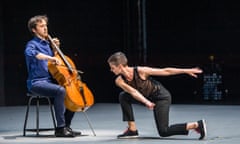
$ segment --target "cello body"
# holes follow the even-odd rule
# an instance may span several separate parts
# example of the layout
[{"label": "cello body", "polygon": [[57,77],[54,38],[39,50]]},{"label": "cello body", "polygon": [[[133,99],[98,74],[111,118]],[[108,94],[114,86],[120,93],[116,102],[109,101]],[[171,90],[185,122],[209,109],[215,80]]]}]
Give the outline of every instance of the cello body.
[{"label": "cello body", "polygon": [[66,91],[65,101],[64,102],[67,109],[74,112],[83,111],[84,111],[90,107],[94,104],[94,97],[91,91],[84,82],[81,81],[81,78],[72,60],[68,57],[62,54],[62,53],[59,48],[56,53],[55,56],[60,60],[62,60],[61,65],[59,65],[49,62],[48,65],[49,71],[53,77],[59,84],[60,85],[64,87]]}]

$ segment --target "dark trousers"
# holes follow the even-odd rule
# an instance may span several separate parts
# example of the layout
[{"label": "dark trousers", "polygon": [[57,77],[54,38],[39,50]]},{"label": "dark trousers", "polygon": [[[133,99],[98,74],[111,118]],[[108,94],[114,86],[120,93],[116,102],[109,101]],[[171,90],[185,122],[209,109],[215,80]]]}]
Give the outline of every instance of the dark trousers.
[{"label": "dark trousers", "polygon": [[[170,125],[169,127],[169,109],[171,102],[171,97],[169,93],[167,94],[170,96],[163,96],[165,97],[164,99],[154,100],[155,106],[153,111],[154,113],[155,122],[160,136],[165,137],[175,135],[187,135],[188,133],[188,131],[186,129],[186,123]],[[123,118],[123,121],[135,121],[133,112],[132,103],[136,102],[136,100],[129,94],[125,92],[121,92],[119,95],[119,101],[121,106]]]},{"label": "dark trousers", "polygon": [[54,103],[53,101],[54,106],[56,119],[57,123],[57,127],[62,127],[66,126],[70,127],[71,122],[74,115],[74,112],[72,112],[66,109],[64,104],[64,100],[66,93],[65,88],[57,84],[47,81],[39,81],[37,82],[36,82],[32,85],[31,92],[36,94],[50,97],[54,99]]}]

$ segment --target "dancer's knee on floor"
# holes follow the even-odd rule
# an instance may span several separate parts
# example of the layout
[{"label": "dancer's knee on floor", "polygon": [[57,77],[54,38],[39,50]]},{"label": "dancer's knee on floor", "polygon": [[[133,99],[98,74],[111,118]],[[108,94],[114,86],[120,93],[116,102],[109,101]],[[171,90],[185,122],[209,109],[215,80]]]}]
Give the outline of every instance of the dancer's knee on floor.
[{"label": "dancer's knee on floor", "polygon": [[162,129],[164,130],[159,130],[159,134],[161,137],[165,137],[169,136],[169,135],[166,129]]}]

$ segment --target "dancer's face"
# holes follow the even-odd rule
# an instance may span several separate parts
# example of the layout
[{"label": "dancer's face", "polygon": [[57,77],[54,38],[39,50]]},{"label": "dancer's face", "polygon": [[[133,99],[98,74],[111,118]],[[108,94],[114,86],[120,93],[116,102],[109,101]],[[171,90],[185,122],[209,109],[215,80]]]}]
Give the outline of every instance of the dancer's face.
[{"label": "dancer's face", "polygon": [[121,66],[119,65],[117,66],[113,64],[109,63],[110,68],[110,72],[111,70],[115,75],[119,75],[121,72]]}]

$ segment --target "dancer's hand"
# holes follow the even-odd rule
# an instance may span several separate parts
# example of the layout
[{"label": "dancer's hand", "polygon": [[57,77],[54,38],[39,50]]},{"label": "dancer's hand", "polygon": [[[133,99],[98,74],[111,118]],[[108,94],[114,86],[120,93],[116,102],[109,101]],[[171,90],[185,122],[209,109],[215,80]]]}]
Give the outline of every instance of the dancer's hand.
[{"label": "dancer's hand", "polygon": [[196,78],[198,77],[197,74],[199,74],[203,72],[200,68],[190,68],[192,69],[187,69],[185,70],[186,74],[187,74]]},{"label": "dancer's hand", "polygon": [[146,107],[151,110],[155,109],[154,108],[155,104],[149,101],[145,103]]}]

